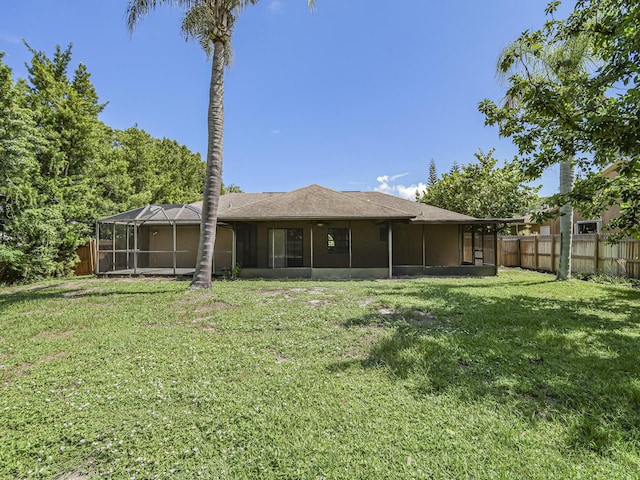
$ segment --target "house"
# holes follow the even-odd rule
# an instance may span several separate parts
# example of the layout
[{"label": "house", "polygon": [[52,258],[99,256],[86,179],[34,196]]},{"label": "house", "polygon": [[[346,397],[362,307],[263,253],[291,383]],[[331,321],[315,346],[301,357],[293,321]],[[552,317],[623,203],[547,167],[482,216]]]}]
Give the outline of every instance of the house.
[{"label": "house", "polygon": [[[577,235],[586,234],[598,234],[603,231],[603,227],[607,226],[612,219],[620,215],[620,205],[613,205],[603,212],[597,217],[585,217],[576,209],[573,210],[573,234]],[[515,224],[510,226],[510,233],[513,235],[528,235],[532,234],[549,235],[560,235],[560,218],[556,217],[547,219],[540,223],[533,220],[532,215],[526,215],[522,224]],[[607,178],[614,178],[618,176],[617,167],[620,162],[616,162],[604,169],[600,174]]]},{"label": "house", "polygon": [[[214,260],[216,274],[240,266],[242,278],[389,278],[399,276],[443,275],[496,275],[497,226],[513,219],[479,219],[378,192],[339,192],[316,184],[289,192],[279,193],[232,193],[220,196]],[[192,274],[196,262],[201,206],[201,202],[188,205],[151,205],[97,221],[98,253],[98,273],[143,274]]]}]

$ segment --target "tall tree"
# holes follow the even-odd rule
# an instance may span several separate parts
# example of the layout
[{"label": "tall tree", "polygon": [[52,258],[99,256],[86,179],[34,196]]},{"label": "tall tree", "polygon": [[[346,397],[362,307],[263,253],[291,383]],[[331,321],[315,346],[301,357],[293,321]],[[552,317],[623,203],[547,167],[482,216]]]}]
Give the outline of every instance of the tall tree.
[{"label": "tall tree", "polygon": [[537,191],[540,187],[532,187],[523,183],[525,179],[517,164],[512,162],[506,162],[504,166],[499,169],[492,150],[486,154],[482,152],[475,153],[477,161],[464,165],[456,172],[451,172],[443,174],[436,184],[426,190],[418,201],[478,218],[510,218],[526,214],[537,199]]},{"label": "tall tree", "polygon": [[[487,124],[498,124],[501,135],[514,137],[519,148],[522,160],[532,178],[538,178],[551,158],[560,165],[560,251],[557,280],[568,280],[571,276],[571,261],[573,214],[573,206],[569,196],[573,189],[575,163],[580,147],[566,131],[576,119],[574,115],[550,115],[545,106],[550,97],[568,112],[575,114],[575,106],[579,92],[573,85],[574,80],[587,74],[587,66],[591,60],[591,45],[587,37],[577,37],[568,41],[540,44],[521,37],[505,48],[498,61],[498,73],[508,78],[509,86],[503,107],[499,108],[492,102],[484,101],[479,108],[487,115]],[[545,102],[541,102],[540,92],[545,92]]]},{"label": "tall tree", "polygon": [[[615,178],[607,179],[596,173],[577,181],[573,196],[580,209],[592,215],[597,215],[612,205],[619,205],[620,214],[610,222],[609,228],[619,230],[610,238],[617,239],[628,236],[640,239],[640,152],[638,148],[640,141],[640,3],[636,0],[578,0],[573,12],[564,20],[550,20],[538,31],[524,33],[523,37],[539,43],[574,40],[585,36],[589,38],[599,65],[591,75],[575,78],[574,83],[585,92],[575,107],[582,121],[570,126],[570,134],[583,145],[583,150],[591,152],[590,163],[597,169],[614,162],[617,174]],[[557,115],[561,112],[554,103],[548,102],[548,108]],[[550,14],[556,6],[554,2],[549,9]]]},{"label": "tall tree", "polygon": [[[244,7],[256,4],[260,0],[129,0],[126,14],[128,27],[132,31],[141,18],[161,4],[176,5],[186,10],[182,25],[182,32],[187,40],[193,39],[199,42],[201,47],[212,61],[208,114],[208,134],[207,163],[203,198],[202,217],[196,269],[189,289],[204,289],[211,288],[214,244],[215,244],[218,206],[222,183],[223,139],[224,113],[223,109],[224,87],[224,70],[230,59],[230,46],[233,29],[237,16]],[[314,0],[308,0],[309,7],[313,7]]]},{"label": "tall tree", "polygon": [[428,176],[427,187],[430,187],[435,185],[438,181],[438,177],[436,165],[434,160],[432,158],[430,161],[429,168],[429,172]]}]

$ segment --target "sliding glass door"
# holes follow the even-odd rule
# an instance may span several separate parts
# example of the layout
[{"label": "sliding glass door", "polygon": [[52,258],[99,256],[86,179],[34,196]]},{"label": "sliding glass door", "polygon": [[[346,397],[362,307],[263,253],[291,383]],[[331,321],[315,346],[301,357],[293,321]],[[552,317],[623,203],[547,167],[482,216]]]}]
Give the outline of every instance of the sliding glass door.
[{"label": "sliding glass door", "polygon": [[274,228],[269,230],[269,262],[268,264],[270,268],[303,267],[303,229],[290,229]]}]

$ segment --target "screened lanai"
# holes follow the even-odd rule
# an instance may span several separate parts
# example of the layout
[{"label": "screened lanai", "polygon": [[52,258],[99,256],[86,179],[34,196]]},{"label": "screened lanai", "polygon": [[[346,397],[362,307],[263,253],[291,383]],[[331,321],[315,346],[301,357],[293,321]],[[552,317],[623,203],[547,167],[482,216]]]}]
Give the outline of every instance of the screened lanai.
[{"label": "screened lanai", "polygon": [[96,224],[97,248],[97,268],[99,274],[139,275],[189,275],[193,273],[196,261],[201,215],[200,209],[192,205],[170,204],[150,205],[98,220]]}]

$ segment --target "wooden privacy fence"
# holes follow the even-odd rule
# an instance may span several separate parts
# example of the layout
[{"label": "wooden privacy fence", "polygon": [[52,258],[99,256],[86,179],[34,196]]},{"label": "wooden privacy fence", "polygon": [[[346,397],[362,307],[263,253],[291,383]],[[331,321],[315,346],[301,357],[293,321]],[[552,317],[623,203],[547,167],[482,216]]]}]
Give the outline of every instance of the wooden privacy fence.
[{"label": "wooden privacy fence", "polygon": [[80,260],[80,261],[75,268],[75,275],[79,276],[82,275],[90,275],[96,272],[96,240],[92,238],[87,244],[78,248],[76,252]]},{"label": "wooden privacy fence", "polygon": [[[640,241],[631,239],[625,239],[616,244],[607,243],[608,234],[583,234],[573,236],[572,255],[572,272],[588,274],[603,274],[640,279]],[[503,236],[498,238],[499,265],[542,271],[557,272],[559,262],[560,242],[560,235],[534,235],[532,236]]]}]

